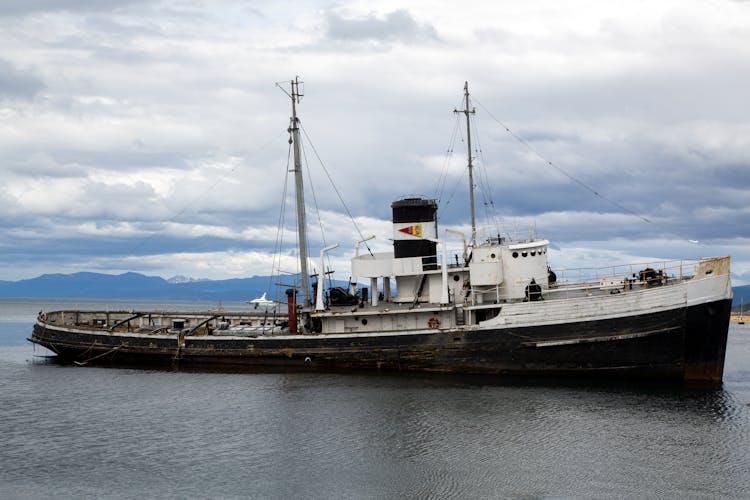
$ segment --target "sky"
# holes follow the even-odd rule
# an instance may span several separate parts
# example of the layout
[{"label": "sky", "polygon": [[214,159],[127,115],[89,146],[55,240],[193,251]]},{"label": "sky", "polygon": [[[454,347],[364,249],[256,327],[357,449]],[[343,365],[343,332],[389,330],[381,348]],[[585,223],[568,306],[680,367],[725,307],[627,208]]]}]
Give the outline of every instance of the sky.
[{"label": "sky", "polygon": [[0,5],[0,280],[21,280],[45,273],[104,272],[219,279],[271,274],[273,265],[295,272],[293,208],[282,208],[293,187],[288,171],[289,81],[299,74],[304,94],[297,108],[301,119],[311,254],[316,258],[322,245],[340,244],[329,253],[337,276],[346,279],[355,239],[372,235],[371,250],[384,252],[391,245],[390,204],[399,197],[416,195],[439,199],[439,236],[448,240],[450,251],[461,247],[461,237],[443,230],[450,228],[469,233],[465,123],[460,122],[464,82],[469,81],[479,234],[526,238],[530,234],[550,240],[552,268],[572,268],[731,254],[733,285],[750,284],[750,0],[464,2],[429,1],[29,0]]}]

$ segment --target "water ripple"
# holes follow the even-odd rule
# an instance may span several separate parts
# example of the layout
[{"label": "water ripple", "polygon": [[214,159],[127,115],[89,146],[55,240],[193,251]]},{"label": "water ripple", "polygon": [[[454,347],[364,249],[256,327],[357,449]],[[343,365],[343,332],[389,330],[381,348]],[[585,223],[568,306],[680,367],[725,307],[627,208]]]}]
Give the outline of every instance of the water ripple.
[{"label": "water ripple", "polygon": [[0,448],[0,498],[156,497],[289,498],[590,498],[619,497],[750,498],[750,379],[742,379],[741,370],[731,369],[724,389],[711,391],[664,387],[529,384],[499,382],[494,379],[456,377],[304,374],[226,374],[69,367],[33,363],[29,347],[0,347],[0,421],[4,446]]}]

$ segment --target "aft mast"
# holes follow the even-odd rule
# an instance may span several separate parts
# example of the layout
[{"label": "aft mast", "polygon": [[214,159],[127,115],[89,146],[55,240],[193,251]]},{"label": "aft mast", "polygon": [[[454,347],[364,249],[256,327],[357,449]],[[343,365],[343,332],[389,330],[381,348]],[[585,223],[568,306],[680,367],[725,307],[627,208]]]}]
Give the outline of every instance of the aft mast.
[{"label": "aft mast", "polygon": [[474,189],[473,171],[471,142],[470,119],[469,115],[475,113],[475,109],[469,109],[469,100],[468,81],[466,81],[464,87],[465,109],[461,110],[454,109],[454,113],[464,113],[466,117],[467,143],[468,161],[469,192],[470,198],[471,228],[471,241],[472,247],[476,247],[476,227],[475,212]]},{"label": "aft mast", "polygon": [[303,95],[299,90],[299,78],[295,77],[291,82],[292,115],[288,131],[291,135],[289,141],[293,143],[294,161],[294,171],[299,249],[300,266],[301,276],[301,283],[303,294],[303,307],[308,307],[312,305],[311,298],[308,267],[306,225],[303,179],[301,164],[301,159],[299,137],[299,120],[296,114],[296,105],[300,100]]}]

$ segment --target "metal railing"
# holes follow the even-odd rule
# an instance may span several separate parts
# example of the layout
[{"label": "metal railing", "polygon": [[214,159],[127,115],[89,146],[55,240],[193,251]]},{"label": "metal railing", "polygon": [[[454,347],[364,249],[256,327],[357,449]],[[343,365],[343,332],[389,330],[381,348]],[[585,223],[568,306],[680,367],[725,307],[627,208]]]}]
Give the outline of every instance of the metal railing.
[{"label": "metal railing", "polygon": [[603,279],[614,277],[622,277],[630,279],[640,280],[642,271],[649,269],[653,270],[659,275],[672,279],[682,280],[688,278],[692,278],[696,273],[699,260],[689,260],[681,259],[675,260],[654,261],[592,268],[571,268],[551,269],[556,275],[558,285],[570,285],[599,282]]},{"label": "metal railing", "polygon": [[[571,297],[594,290],[610,294],[614,290],[624,291],[654,286],[669,285],[691,279],[696,275],[700,259],[674,260],[654,261],[597,267],[567,268],[552,269],[556,276],[556,281],[548,285],[541,283],[544,297],[561,299]],[[495,286],[471,287],[471,304],[476,305],[480,303],[477,299],[481,295],[485,304],[506,295],[504,291],[509,287],[505,282]]]}]

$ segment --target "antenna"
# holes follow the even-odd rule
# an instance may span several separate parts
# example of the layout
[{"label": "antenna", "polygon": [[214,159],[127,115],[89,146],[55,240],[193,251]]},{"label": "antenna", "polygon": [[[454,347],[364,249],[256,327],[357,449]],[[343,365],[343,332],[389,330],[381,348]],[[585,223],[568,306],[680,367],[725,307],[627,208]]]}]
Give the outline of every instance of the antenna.
[{"label": "antenna", "polygon": [[300,81],[298,76],[295,76],[295,79],[290,82],[291,86],[291,94],[290,96],[292,100],[293,110],[293,116],[297,117],[296,116],[296,104],[301,103],[301,98],[305,95],[299,91],[299,87],[301,83],[303,87],[302,91],[304,91],[304,81]]}]

